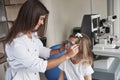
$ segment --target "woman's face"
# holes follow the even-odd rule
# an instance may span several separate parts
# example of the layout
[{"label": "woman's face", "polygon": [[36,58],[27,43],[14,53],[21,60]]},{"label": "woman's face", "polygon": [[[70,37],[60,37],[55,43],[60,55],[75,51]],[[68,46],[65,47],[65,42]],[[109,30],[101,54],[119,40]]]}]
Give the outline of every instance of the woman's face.
[{"label": "woman's face", "polygon": [[40,26],[44,24],[45,16],[44,14],[42,17],[41,15],[37,24],[34,29],[34,31],[38,30]]}]

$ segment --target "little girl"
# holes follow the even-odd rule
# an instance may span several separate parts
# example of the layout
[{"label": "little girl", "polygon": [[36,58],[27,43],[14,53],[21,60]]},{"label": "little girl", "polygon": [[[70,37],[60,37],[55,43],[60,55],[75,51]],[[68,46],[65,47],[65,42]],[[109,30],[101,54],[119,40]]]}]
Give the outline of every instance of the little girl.
[{"label": "little girl", "polygon": [[80,33],[78,33],[74,35],[70,35],[68,41],[67,41],[69,46],[71,45],[78,44],[79,46],[79,52],[73,57],[65,61],[61,64],[60,63],[59,67],[61,70],[59,78],[59,80],[64,80],[64,75],[66,75],[67,79],[70,80],[92,80],[92,78],[91,74],[94,72],[91,66],[92,66],[92,59],[93,61],[92,56],[92,51],[91,42],[88,36],[82,33],[82,34]]}]

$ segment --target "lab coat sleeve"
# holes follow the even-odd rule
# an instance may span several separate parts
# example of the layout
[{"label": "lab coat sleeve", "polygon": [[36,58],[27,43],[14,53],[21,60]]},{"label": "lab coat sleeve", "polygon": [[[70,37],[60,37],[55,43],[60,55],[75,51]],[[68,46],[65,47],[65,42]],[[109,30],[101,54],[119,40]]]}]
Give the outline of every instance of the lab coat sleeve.
[{"label": "lab coat sleeve", "polygon": [[50,48],[42,47],[41,46],[39,53],[40,51],[39,56],[44,58],[45,59],[49,58],[50,57],[50,53],[51,49]]},{"label": "lab coat sleeve", "polygon": [[[30,54],[30,53],[25,45],[24,44],[26,43],[24,43],[21,41],[22,42],[18,41],[14,43],[16,43],[14,46],[14,44],[10,46],[11,48],[6,47],[7,54],[8,53],[9,53],[11,57],[11,54],[13,59],[11,60],[8,60],[9,63],[12,68],[17,69],[26,69],[31,70],[37,72],[45,72],[47,65],[47,61],[42,59],[38,57],[36,57]],[[9,59],[9,57],[7,58]]]},{"label": "lab coat sleeve", "polygon": [[39,45],[39,56],[45,59],[48,59],[46,58],[50,57],[50,53],[51,49],[43,46],[42,42],[40,42],[42,41],[38,39],[37,42],[38,43],[35,45]]}]

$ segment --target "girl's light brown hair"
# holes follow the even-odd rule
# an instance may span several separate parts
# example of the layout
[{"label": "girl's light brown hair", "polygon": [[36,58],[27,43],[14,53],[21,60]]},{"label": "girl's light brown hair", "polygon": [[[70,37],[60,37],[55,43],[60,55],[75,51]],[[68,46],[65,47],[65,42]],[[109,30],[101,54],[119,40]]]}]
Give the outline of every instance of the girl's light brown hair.
[{"label": "girl's light brown hair", "polygon": [[83,33],[81,33],[82,35],[82,37],[78,37],[74,35],[71,35],[69,36],[77,39],[76,42],[77,45],[78,43],[79,47],[79,51],[77,55],[75,56],[79,56],[79,61],[84,60],[84,63],[87,63],[92,65],[93,61],[92,48],[91,41],[88,36]]}]

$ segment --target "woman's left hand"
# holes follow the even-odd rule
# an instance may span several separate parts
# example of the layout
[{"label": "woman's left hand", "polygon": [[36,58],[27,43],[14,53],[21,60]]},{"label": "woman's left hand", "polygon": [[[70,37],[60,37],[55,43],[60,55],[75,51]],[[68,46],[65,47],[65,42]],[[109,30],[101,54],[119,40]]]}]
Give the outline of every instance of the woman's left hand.
[{"label": "woman's left hand", "polygon": [[59,52],[64,51],[66,49],[64,41],[61,45],[60,49],[59,47]]}]

